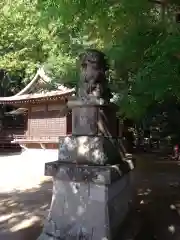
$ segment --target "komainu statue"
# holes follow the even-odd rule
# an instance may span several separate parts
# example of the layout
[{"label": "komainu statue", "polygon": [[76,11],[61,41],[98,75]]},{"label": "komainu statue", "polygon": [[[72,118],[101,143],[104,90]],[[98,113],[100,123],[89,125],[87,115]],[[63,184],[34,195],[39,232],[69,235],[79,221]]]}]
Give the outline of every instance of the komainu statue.
[{"label": "komainu statue", "polygon": [[[109,69],[106,57],[102,52],[90,48],[80,55],[80,63],[81,67],[80,72],[80,80],[78,85],[77,96],[74,98],[68,100],[68,105],[72,110],[72,136],[62,140],[62,142],[59,153],[59,159],[66,161],[75,161],[79,163],[87,163],[85,162],[96,164],[112,164],[125,163],[121,161],[125,158],[125,151],[121,142],[118,137],[119,135],[119,121],[116,116],[117,109],[116,105],[110,102],[112,95],[106,75],[106,73]],[[70,148],[71,150],[71,154],[69,154]],[[72,158],[68,156],[73,156]]]},{"label": "komainu statue", "polygon": [[119,230],[119,226],[125,218],[129,210],[129,204],[131,200],[131,175],[133,163],[130,168],[130,160],[127,160],[127,156],[121,143],[118,138],[118,120],[116,117],[116,106],[110,102],[111,97],[111,93],[106,76],[108,65],[104,54],[96,50],[88,50],[80,56],[81,70],[80,74],[81,78],[78,87],[77,96],[70,98],[67,103],[69,108],[72,109],[72,134],[61,138],[59,144],[59,155],[57,161],[46,163],[45,170],[46,175],[53,176],[53,195],[49,214],[44,225],[44,228],[38,240],[68,240],[72,239],[81,240],[113,240]]},{"label": "komainu statue", "polygon": [[112,95],[108,85],[108,82],[106,76],[106,72],[108,69],[108,64],[105,56],[104,53],[100,52],[96,50],[90,50],[92,49],[85,51],[85,53],[80,55],[81,70],[79,86],[78,92],[78,96],[84,98],[88,98],[89,95],[93,95],[104,100],[106,103],[110,103],[109,102],[112,97]]}]

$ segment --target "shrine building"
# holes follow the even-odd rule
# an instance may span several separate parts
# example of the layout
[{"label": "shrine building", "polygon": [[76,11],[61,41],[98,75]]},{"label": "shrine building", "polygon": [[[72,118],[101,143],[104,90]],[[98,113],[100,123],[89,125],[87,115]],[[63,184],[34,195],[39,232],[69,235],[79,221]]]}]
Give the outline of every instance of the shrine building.
[{"label": "shrine building", "polygon": [[8,97],[0,97],[0,105],[13,106],[14,110],[4,113],[0,118],[0,141],[1,147],[5,144],[9,143],[14,144],[19,144],[23,148],[27,149],[31,148],[36,149],[57,149],[58,147],[59,137],[71,134],[72,120],[71,112],[67,110],[67,106],[66,104],[68,97],[73,95],[75,91],[74,89],[67,88],[61,85],[56,85],[56,90],[52,89],[49,77],[45,73],[43,69],[39,69],[36,75],[28,85],[16,95]]}]

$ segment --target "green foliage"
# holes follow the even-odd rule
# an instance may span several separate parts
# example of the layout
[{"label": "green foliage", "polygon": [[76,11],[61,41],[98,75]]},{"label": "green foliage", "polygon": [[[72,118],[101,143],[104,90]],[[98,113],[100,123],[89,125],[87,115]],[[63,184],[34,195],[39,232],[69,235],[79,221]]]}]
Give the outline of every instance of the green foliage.
[{"label": "green foliage", "polygon": [[0,67],[5,69],[9,71],[12,76],[25,77],[25,81],[34,73],[38,66],[46,60],[48,49],[44,50],[44,48],[47,44],[47,38],[48,34],[47,31],[39,26],[39,14],[36,9],[35,1],[14,0],[16,1],[1,1],[0,6],[0,14],[1,18],[0,23],[1,32],[0,45]]},{"label": "green foliage", "polygon": [[85,0],[13,0],[7,1],[3,0],[0,4],[0,13],[1,18],[0,25],[1,29],[0,48],[0,67],[9,70],[13,79],[23,79],[24,84],[31,79],[31,77],[39,66],[43,64],[55,83],[61,82],[69,86],[75,86],[78,80],[77,63],[77,56],[84,48],[89,47],[97,48],[104,51],[110,59],[111,68],[110,75],[110,81],[112,90],[118,94],[118,102],[120,109],[120,114],[127,118],[139,119],[146,114],[148,108],[153,104],[161,101],[168,96],[174,96],[179,100],[180,84],[179,80],[180,60],[175,56],[180,54],[180,41],[179,27],[174,20],[174,15],[176,11],[178,1],[172,0],[165,10],[159,6],[143,0],[122,0],[118,1],[96,0],[89,1]]}]

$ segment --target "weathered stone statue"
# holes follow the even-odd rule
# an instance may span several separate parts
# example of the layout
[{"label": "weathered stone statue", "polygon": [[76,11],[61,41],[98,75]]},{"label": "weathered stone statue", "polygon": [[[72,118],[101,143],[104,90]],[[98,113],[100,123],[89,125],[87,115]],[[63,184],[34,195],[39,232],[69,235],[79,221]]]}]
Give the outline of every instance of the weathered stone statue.
[{"label": "weathered stone statue", "polygon": [[119,225],[123,220],[128,210],[131,197],[131,190],[130,185],[133,166],[131,159],[128,159],[124,149],[121,143],[118,139],[118,122],[116,116],[116,108],[114,104],[110,103],[111,93],[106,76],[108,65],[104,54],[96,50],[88,50],[80,56],[81,68],[80,79],[77,96],[69,99],[68,106],[72,111],[72,135],[60,139],[58,161],[46,164],[46,175],[53,176],[54,181],[53,196],[49,215],[45,224],[43,232],[38,240],[64,240],[75,239],[98,240],[102,239],[111,240],[117,231]]},{"label": "weathered stone statue", "polygon": [[82,163],[105,164],[117,164],[126,165],[126,162],[122,161],[125,157],[125,153],[123,147],[118,138],[119,131],[118,130],[119,125],[118,120],[116,117],[116,107],[110,100],[112,96],[106,76],[106,72],[108,69],[107,61],[104,54],[96,50],[88,50],[80,56],[81,70],[77,97],[69,99],[68,105],[72,110],[73,123],[72,130],[72,136],[62,140],[62,144],[60,145],[59,160]]},{"label": "weathered stone statue", "polygon": [[92,95],[102,99],[107,103],[109,103],[112,96],[111,92],[109,88],[108,83],[106,76],[106,71],[108,71],[108,64],[105,56],[103,53],[96,50],[90,50],[92,49],[85,51],[85,53],[80,55],[81,70],[80,77],[79,87],[78,92],[78,96],[82,98],[89,99],[89,95],[90,97]]}]

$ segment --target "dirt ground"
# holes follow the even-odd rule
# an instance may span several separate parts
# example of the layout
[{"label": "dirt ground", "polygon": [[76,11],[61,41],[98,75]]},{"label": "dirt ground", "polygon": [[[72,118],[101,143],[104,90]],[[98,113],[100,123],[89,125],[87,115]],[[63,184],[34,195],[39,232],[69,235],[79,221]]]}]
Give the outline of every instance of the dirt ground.
[{"label": "dirt ground", "polygon": [[45,160],[43,158],[39,158],[28,157],[28,154],[23,157],[18,155],[14,156],[9,156],[0,156],[0,240],[35,240],[39,235],[41,231],[42,226],[44,219],[47,214],[51,200],[52,192],[52,179],[47,177],[43,176]]},{"label": "dirt ground", "polygon": [[[180,240],[180,165],[176,162],[150,154],[146,155],[137,156],[137,166],[134,174],[135,204],[124,225],[121,229],[123,233],[123,237],[118,239],[126,239],[149,240],[153,239],[168,240]],[[0,156],[0,240],[35,240],[40,233],[44,219],[48,212],[50,202],[52,193],[52,179],[43,176],[44,166],[45,162],[41,159],[24,159]],[[133,235],[137,237],[127,237]]]},{"label": "dirt ground", "polygon": [[[137,236],[132,239],[143,240],[149,240],[153,239],[166,240],[180,240],[180,163],[179,163],[170,159],[151,154],[149,155],[137,156],[137,167],[135,173],[134,179],[135,195],[135,206],[132,212],[128,218],[125,226],[128,230],[132,231],[134,228],[137,233],[138,232]],[[130,229],[130,224],[136,226],[131,228]]]}]

